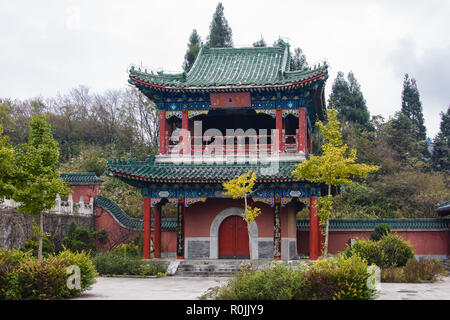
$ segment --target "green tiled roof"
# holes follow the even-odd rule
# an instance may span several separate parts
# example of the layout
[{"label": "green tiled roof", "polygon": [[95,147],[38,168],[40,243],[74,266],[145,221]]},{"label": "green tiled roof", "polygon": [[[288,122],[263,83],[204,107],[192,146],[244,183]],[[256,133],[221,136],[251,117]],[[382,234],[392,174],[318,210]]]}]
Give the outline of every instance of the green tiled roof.
[{"label": "green tiled roof", "polygon": [[[430,218],[428,219],[330,219],[330,231],[349,230],[349,229],[358,230],[364,230],[371,231],[379,224],[384,223],[389,224],[392,230],[418,229],[425,230],[450,230],[450,219],[436,219]],[[309,219],[297,219],[297,230],[309,230]]]},{"label": "green tiled roof", "polygon": [[448,202],[441,203],[435,206],[435,208],[439,215],[442,216],[449,215],[450,213],[450,201],[446,201]]},{"label": "green tiled roof", "polygon": [[291,172],[295,169],[295,166],[299,161],[279,162],[279,168],[269,173],[270,164],[256,163],[233,163],[229,164],[225,163],[194,163],[190,164],[162,162],[155,162],[152,156],[145,161],[140,162],[134,161],[127,162],[119,160],[109,161],[106,169],[115,176],[119,176],[131,179],[136,179],[146,181],[169,182],[203,182],[224,181],[235,178],[249,171],[257,171],[257,176],[259,181],[268,181],[272,180],[281,181],[291,181],[295,180]]},{"label": "green tiled roof", "polygon": [[94,172],[86,172],[84,173],[61,173],[60,175],[61,179],[65,181],[67,184],[72,185],[83,185],[100,184],[104,182],[102,179],[98,178]]},{"label": "green tiled roof", "polygon": [[[102,196],[98,196],[94,203],[94,205],[102,208],[111,214],[116,221],[123,227],[127,229],[139,231],[143,230],[143,220],[141,219],[131,217],[124,212],[117,203],[112,200]],[[161,220],[161,227],[162,231],[175,231],[177,226],[177,219],[171,219],[167,218]],[[152,219],[152,228],[154,228],[154,222]]]},{"label": "green tiled roof", "polygon": [[294,71],[289,70],[289,62],[290,56],[288,44],[283,46],[239,48],[214,48],[202,47],[192,68],[188,73],[173,74],[141,72],[132,67],[129,72],[129,82],[133,84],[141,84],[158,89],[206,89],[260,88],[278,86],[284,87],[293,85],[298,86],[308,84],[319,79],[327,79],[327,64],[314,68]]}]

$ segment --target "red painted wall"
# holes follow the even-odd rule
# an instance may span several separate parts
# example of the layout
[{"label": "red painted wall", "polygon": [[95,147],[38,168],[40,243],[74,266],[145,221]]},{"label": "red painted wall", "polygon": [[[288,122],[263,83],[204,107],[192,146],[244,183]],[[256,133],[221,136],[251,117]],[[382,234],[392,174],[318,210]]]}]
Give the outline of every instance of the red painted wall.
[{"label": "red painted wall", "polygon": [[[126,243],[138,236],[140,232],[136,231],[132,231],[122,227],[116,221],[111,215],[111,214],[102,208],[96,206],[95,211],[95,230],[105,229],[108,233],[108,240],[106,244],[102,246],[103,245],[98,244],[99,250],[104,251],[110,250],[113,247],[121,243]],[[176,231],[169,231],[167,232],[162,232],[161,235],[161,252],[166,253],[176,253]],[[152,229],[152,241],[154,238],[154,232]]]},{"label": "red painted wall", "polygon": [[[413,247],[417,255],[450,255],[450,247],[449,243],[450,235],[450,231],[400,231],[397,232],[404,240],[409,242]],[[329,236],[329,253],[334,254],[343,251],[351,238],[367,239],[370,238],[371,231],[330,231]],[[297,249],[299,254],[307,254],[309,251],[309,231],[297,231]]]},{"label": "red painted wall", "polygon": [[80,199],[80,195],[83,195],[83,200],[85,204],[89,204],[90,198],[96,198],[99,190],[99,185],[77,185],[71,186],[69,185],[73,192],[72,193],[72,200],[76,203],[78,203]]}]

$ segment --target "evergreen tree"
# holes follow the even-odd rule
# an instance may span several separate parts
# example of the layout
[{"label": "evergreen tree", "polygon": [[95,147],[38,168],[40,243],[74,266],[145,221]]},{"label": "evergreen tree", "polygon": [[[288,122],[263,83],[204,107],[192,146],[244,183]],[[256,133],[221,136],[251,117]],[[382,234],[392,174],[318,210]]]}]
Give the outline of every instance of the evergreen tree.
[{"label": "evergreen tree", "polygon": [[346,124],[354,124],[357,128],[371,131],[375,130],[370,122],[370,115],[366,105],[366,102],[361,91],[360,86],[352,72],[349,73],[346,80],[343,72],[338,72],[337,76],[333,84],[329,100],[329,105],[337,110],[339,119]]},{"label": "evergreen tree", "polygon": [[291,58],[290,63],[290,70],[300,70],[304,69],[308,67],[308,64],[306,60],[306,57],[303,52],[301,48],[295,48],[293,57]]},{"label": "evergreen tree", "polygon": [[256,42],[253,43],[253,47],[266,47],[267,45],[263,37],[261,35],[261,39]]},{"label": "evergreen tree", "polygon": [[228,24],[223,12],[224,10],[223,4],[219,2],[214,13],[212,21],[210,25],[210,33],[208,37],[208,43],[210,48],[214,48],[231,47],[233,46],[232,37],[232,31]]},{"label": "evergreen tree", "polygon": [[415,79],[410,78],[408,74],[405,74],[403,85],[402,98],[402,103],[401,112],[410,119],[413,127],[413,136],[416,140],[420,141],[426,139],[426,129],[424,125],[424,120],[422,110],[422,105],[420,100],[420,96]]},{"label": "evergreen tree", "polygon": [[440,171],[449,173],[450,171],[450,116],[450,106],[445,113],[441,111],[441,116],[440,131],[435,138],[433,142],[433,146],[432,161],[434,169]]},{"label": "evergreen tree", "polygon": [[197,29],[194,29],[191,34],[189,38],[188,48],[186,53],[184,57],[183,69],[185,72],[189,72],[194,63],[199,51],[200,51],[201,43],[201,39],[196,30]]}]

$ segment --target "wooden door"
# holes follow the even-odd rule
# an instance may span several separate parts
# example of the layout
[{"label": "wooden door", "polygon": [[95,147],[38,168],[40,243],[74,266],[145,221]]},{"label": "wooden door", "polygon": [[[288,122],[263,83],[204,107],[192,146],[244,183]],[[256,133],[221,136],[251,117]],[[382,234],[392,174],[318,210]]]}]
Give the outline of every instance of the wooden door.
[{"label": "wooden door", "polygon": [[219,229],[219,258],[224,259],[249,259],[249,244],[247,224],[240,216],[230,216],[223,221]]}]

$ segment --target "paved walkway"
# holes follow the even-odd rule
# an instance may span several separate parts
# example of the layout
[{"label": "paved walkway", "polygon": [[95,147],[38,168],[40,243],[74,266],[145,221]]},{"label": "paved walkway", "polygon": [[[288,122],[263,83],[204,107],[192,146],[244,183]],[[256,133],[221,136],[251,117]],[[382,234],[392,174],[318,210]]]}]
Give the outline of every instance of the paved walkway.
[{"label": "paved walkway", "polygon": [[[99,277],[92,289],[84,293],[79,299],[108,300],[196,300],[211,287],[216,287],[228,279],[224,277],[209,278],[205,277],[183,277],[149,278],[127,278],[115,277],[107,278]],[[450,300],[450,277],[446,277],[441,280],[434,283],[411,284],[397,283],[381,283],[381,289],[378,299],[383,300]]]},{"label": "paved walkway", "polygon": [[444,277],[442,280],[431,283],[381,283],[381,290],[378,299],[381,300],[450,300],[450,277]]}]

